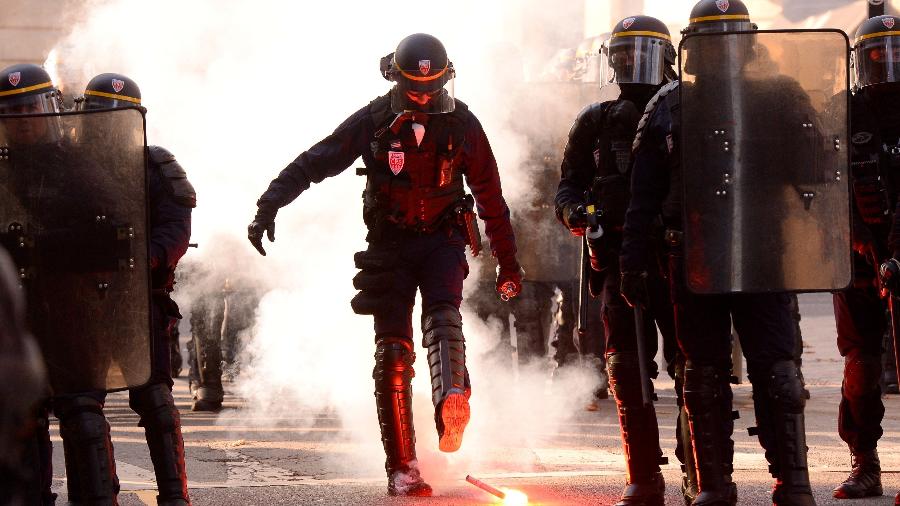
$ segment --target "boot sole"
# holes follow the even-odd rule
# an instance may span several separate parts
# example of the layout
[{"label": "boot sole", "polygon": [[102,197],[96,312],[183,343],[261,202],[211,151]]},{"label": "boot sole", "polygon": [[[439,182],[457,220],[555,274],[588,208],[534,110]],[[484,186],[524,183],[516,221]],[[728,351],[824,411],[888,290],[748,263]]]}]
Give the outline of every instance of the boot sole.
[{"label": "boot sole", "polygon": [[454,452],[458,450],[462,444],[463,434],[470,417],[470,407],[467,399],[465,395],[460,393],[451,393],[443,402],[441,410],[441,418],[443,425],[443,432],[440,436],[439,443],[439,449],[443,452]]}]

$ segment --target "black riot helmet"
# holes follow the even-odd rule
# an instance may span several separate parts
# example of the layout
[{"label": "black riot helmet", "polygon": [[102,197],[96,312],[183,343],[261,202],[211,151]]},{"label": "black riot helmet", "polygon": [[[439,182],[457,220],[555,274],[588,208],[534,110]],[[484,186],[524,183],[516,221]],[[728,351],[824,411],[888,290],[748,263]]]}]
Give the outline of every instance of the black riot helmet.
[{"label": "black riot helmet", "polygon": [[47,71],[35,64],[18,64],[7,67],[0,72],[0,114],[27,114],[52,113],[59,112],[61,107],[61,96]]},{"label": "black riot helmet", "polygon": [[433,114],[450,112],[454,110],[453,82],[455,71],[444,46],[435,36],[419,33],[404,38],[398,45],[395,52],[382,59],[382,73],[385,78],[396,83],[391,92],[391,100],[392,110],[397,113],[412,110]]},{"label": "black riot helmet", "polygon": [[854,66],[856,75],[856,87],[861,88],[877,84],[900,82],[900,17],[888,15],[883,15],[868,19],[861,24],[856,33],[854,42],[853,53]]},{"label": "black riot helmet", "polygon": [[690,15],[690,24],[683,30],[683,34],[709,32],[744,31],[756,30],[757,26],[751,22],[749,11],[741,0],[700,0],[693,8]]},{"label": "black riot helmet", "polygon": [[141,106],[141,92],[136,83],[128,77],[117,73],[104,73],[96,76],[90,80],[85,89],[84,96],[77,98],[76,110],[88,110],[135,106]]},{"label": "black riot helmet", "polygon": [[626,18],[617,23],[611,34],[610,39],[601,47],[601,54],[605,56],[606,64],[610,70],[604,79],[610,83],[659,85],[664,81],[667,68],[675,64],[675,50],[672,44],[669,30],[663,22],[653,17],[640,15]]}]

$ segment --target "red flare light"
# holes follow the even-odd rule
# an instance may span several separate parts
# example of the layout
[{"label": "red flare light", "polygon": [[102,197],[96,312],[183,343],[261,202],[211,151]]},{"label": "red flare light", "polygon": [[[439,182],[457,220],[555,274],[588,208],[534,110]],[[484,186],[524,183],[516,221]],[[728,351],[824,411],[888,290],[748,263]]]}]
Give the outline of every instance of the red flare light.
[{"label": "red flare light", "polygon": [[525,506],[529,503],[527,495],[520,491],[506,488],[498,489],[480,480],[468,475],[466,481],[501,500],[503,505],[508,506]]}]

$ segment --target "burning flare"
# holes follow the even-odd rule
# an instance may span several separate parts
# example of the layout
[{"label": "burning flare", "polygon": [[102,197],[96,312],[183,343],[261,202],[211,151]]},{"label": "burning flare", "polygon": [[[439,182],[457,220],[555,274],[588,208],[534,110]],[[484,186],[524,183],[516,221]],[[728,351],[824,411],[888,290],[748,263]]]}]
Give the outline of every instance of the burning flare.
[{"label": "burning flare", "polygon": [[528,498],[526,494],[520,491],[506,488],[498,489],[480,480],[468,475],[466,481],[501,500],[503,505],[508,506],[526,506],[528,503]]}]

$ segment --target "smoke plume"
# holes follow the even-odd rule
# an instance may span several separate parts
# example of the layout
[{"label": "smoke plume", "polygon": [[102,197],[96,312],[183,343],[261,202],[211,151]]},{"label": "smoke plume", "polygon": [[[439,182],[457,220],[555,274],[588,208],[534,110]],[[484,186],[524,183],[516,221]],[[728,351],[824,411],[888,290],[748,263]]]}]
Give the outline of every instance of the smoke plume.
[{"label": "smoke plume", "polygon": [[[294,2],[219,0],[177,1],[111,0],[88,3],[73,31],[55,48],[59,75],[69,93],[77,93],[94,74],[117,71],[137,80],[147,109],[148,140],[173,151],[198,191],[198,205],[193,214],[193,241],[200,244],[183,261],[202,266],[208,274],[192,276],[178,285],[178,299],[186,315],[194,298],[216,286],[226,275],[262,292],[251,342],[246,344],[244,369],[234,386],[247,403],[241,412],[250,417],[289,417],[311,412],[335,412],[366,452],[353,460],[377,475],[382,457],[372,394],[373,335],[371,318],[351,313],[353,253],[365,248],[360,196],[364,182],[351,169],[312,188],[278,214],[275,243],[265,243],[269,256],[259,257],[245,239],[246,225],[255,214],[255,202],[273,177],[302,151],[331,132],[347,116],[390,88],[378,73],[378,61],[409,33],[429,32],[443,41],[457,70],[456,93],[481,120],[498,159],[506,198],[512,207],[530,205],[538,193],[556,189],[535,188],[533,179],[521,170],[530,144],[525,132],[543,125],[543,118],[517,115],[516,89],[550,54],[581,39],[580,2],[527,1],[383,2],[360,1]],[[455,479],[472,463],[524,471],[533,469],[532,446],[537,435],[555,432],[558,423],[580,407],[590,389],[589,379],[577,374],[552,386],[560,395],[549,395],[546,368],[540,363],[514,371],[508,358],[490,358],[501,337],[499,319],[480,320],[463,307],[473,386],[473,418],[461,453],[448,456],[436,452],[427,364],[420,349],[414,386],[420,458],[429,477]],[[481,266],[475,261],[466,289],[471,292]],[[584,104],[566,104],[576,112]]]}]

